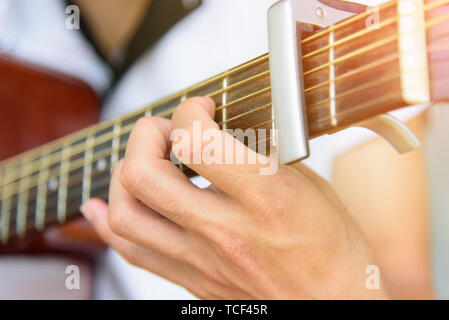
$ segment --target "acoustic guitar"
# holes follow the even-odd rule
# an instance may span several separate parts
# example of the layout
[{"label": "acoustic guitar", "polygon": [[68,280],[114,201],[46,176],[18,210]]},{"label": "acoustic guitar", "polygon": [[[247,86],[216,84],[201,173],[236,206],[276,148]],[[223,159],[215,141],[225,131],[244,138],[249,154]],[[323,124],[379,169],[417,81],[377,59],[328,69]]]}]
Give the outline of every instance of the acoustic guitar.
[{"label": "acoustic guitar", "polygon": [[[42,244],[33,247],[35,236],[47,234],[48,230],[68,226],[79,214],[80,205],[92,196],[107,200],[111,169],[124,155],[130,132],[138,119],[145,116],[170,117],[178,104],[190,96],[210,96],[216,103],[215,119],[222,129],[282,129],[283,123],[277,120],[273,106],[270,55],[267,53],[129,114],[97,124],[99,102],[92,91],[79,81],[27,68],[8,57],[0,57],[0,105],[2,109],[1,125],[0,158],[8,158],[0,162],[0,253],[5,254],[42,249]],[[418,5],[408,8],[405,0],[397,0],[352,16],[340,22],[325,28],[314,25],[298,26],[299,63],[302,68],[300,76],[305,102],[305,116],[308,139],[336,132],[386,113],[416,103],[449,101],[449,0],[408,1]],[[88,244],[87,248],[102,248],[84,228],[73,233],[66,232],[60,243]],[[379,18],[375,26],[367,28],[366,22],[375,13]],[[416,41],[417,35],[425,35],[423,46]],[[194,174],[181,164],[180,169],[190,175]],[[58,137],[58,139],[38,147],[33,147]],[[271,136],[264,143],[272,145]],[[420,59],[419,53],[424,53],[425,60]],[[414,22],[409,30],[410,16]],[[318,17],[322,14],[317,6]],[[85,255],[90,250],[81,250]],[[259,146],[249,145],[256,150]],[[83,127],[81,131],[72,132]]]}]

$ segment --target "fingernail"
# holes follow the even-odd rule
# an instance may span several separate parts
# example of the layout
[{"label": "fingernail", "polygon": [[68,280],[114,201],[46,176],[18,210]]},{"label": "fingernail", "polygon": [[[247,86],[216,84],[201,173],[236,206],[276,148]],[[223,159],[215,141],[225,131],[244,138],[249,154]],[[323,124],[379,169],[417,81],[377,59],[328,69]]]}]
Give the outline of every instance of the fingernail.
[{"label": "fingernail", "polygon": [[92,213],[91,209],[88,204],[89,203],[84,203],[80,208],[80,210],[84,217],[89,221],[90,221],[93,213]]}]

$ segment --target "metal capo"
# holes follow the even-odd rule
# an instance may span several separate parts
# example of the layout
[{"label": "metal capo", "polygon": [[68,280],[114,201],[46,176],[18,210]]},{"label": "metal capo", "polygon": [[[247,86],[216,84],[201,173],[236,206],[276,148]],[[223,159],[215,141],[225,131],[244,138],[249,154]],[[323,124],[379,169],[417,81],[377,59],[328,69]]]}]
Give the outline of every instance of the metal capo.
[{"label": "metal capo", "polygon": [[[309,156],[309,142],[305,101],[302,64],[301,59],[302,55],[301,48],[298,44],[302,27],[306,24],[327,27],[353,15],[367,10],[366,6],[351,2],[339,0],[279,0],[268,11],[269,56],[270,60],[271,85],[274,119],[277,129],[275,143],[278,150],[279,162],[285,164],[297,162]],[[356,125],[372,130],[386,139],[401,153],[412,150],[420,146],[419,142],[412,132],[401,122],[389,114],[385,114],[365,121]]]}]

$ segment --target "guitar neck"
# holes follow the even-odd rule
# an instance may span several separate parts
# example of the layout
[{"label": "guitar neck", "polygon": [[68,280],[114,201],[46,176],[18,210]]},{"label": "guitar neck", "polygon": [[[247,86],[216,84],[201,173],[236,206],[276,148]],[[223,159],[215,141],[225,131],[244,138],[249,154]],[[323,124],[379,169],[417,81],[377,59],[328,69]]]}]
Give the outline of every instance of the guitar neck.
[{"label": "guitar neck", "polygon": [[[76,215],[81,204],[90,197],[107,198],[111,168],[123,157],[130,132],[136,121],[143,116],[156,116],[170,118],[177,105],[188,97],[199,96],[209,96],[216,102],[215,119],[222,129],[274,129],[274,122],[272,116],[270,78],[268,53],[132,113],[91,127],[0,163],[0,236],[3,244],[16,237],[24,237],[32,231],[43,231],[49,224],[62,223]],[[407,35],[401,27],[403,23],[398,2],[394,1],[381,6],[376,10],[355,16],[327,29],[316,30],[311,25],[309,31],[302,34],[302,58],[309,133],[311,138],[338,131],[371,117],[421,101],[422,97],[416,92],[431,92],[426,99],[435,101],[449,99],[449,73],[449,1],[427,1],[417,14],[425,15],[424,23],[415,25],[415,31],[427,34],[427,41],[424,45],[425,58],[424,65],[404,67],[409,57],[402,44]],[[374,16],[379,18],[377,24],[367,28],[367,22]],[[411,87],[409,79],[418,78]],[[181,165],[181,169],[188,173],[188,169]],[[249,145],[253,149],[257,150],[256,145]],[[270,137],[264,143],[270,144]]]}]

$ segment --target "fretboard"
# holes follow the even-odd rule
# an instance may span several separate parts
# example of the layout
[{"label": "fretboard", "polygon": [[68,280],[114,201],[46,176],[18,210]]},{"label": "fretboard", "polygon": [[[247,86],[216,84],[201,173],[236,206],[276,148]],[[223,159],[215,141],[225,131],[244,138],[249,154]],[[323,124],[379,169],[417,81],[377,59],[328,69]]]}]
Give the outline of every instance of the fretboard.
[{"label": "fretboard", "polygon": [[[46,226],[56,223],[62,223],[77,215],[80,205],[91,197],[107,199],[111,168],[124,156],[129,135],[136,121],[143,116],[156,116],[169,118],[178,104],[187,98],[197,96],[208,96],[215,100],[216,106],[215,119],[222,129],[273,129],[274,125],[271,106],[270,74],[267,53],[248,62],[127,115],[101,123],[0,163],[0,239],[4,243],[13,238],[24,237],[31,232],[44,230]],[[309,133],[311,138],[338,131],[370,117],[406,106],[401,85],[401,56],[399,48],[398,13],[396,2],[392,2],[379,7],[379,25],[375,28],[366,28],[366,22],[372,11],[348,19],[332,27],[303,34],[302,46],[304,77]],[[432,98],[436,100],[449,99],[447,87],[449,83],[449,48],[448,1],[427,1],[425,6],[428,55]],[[181,164],[180,169],[189,174],[188,169]],[[257,151],[257,144],[248,146]],[[264,143],[270,144],[269,137]]]}]

